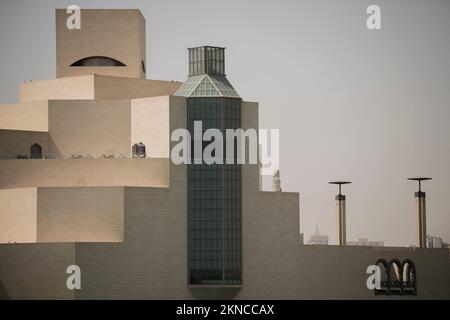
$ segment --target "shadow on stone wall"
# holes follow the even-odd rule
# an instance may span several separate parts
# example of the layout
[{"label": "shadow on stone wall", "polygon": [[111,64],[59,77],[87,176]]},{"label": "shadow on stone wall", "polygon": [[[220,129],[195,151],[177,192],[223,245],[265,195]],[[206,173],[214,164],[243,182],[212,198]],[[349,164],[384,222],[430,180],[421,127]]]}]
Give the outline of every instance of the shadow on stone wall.
[{"label": "shadow on stone wall", "polygon": [[11,299],[2,282],[0,282],[0,300],[9,300]]}]

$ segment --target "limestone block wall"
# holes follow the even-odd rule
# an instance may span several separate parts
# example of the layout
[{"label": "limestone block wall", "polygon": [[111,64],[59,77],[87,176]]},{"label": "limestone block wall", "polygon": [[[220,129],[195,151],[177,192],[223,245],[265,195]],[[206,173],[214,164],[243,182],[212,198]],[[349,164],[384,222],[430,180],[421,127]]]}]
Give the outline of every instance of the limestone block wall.
[{"label": "limestone block wall", "polygon": [[[252,258],[251,254],[247,259],[264,260],[263,264],[251,263],[246,263],[243,288],[238,295],[237,299],[395,299],[450,299],[450,279],[448,272],[450,265],[447,249],[416,249],[392,247],[359,247],[317,246],[299,245],[294,250],[294,246],[278,248],[280,252],[266,248],[261,245]],[[407,258],[413,260],[417,269],[417,296],[375,296],[372,290],[367,289],[366,283],[367,279],[366,268],[380,258],[403,260]],[[270,237],[264,244],[282,237],[278,234]]]},{"label": "limestone block wall", "polygon": [[170,154],[169,145],[170,147],[170,124],[169,120],[170,96],[162,96],[160,97],[156,97],[136,99],[131,100],[131,145],[141,142],[145,144],[146,148],[146,156],[153,158],[169,158]]},{"label": "limestone block wall", "polygon": [[169,159],[159,159],[155,158],[153,159],[42,159],[16,160],[0,160],[0,189],[34,187],[60,187],[83,186],[132,186],[165,187],[169,187]]},{"label": "limestone block wall", "polygon": [[[4,159],[13,159],[20,155],[30,156],[30,146],[35,143],[41,144],[43,156],[50,159],[75,157],[80,156],[84,158],[99,158],[103,156],[131,157],[132,144],[142,141],[147,145],[147,157],[158,158],[169,158],[169,142],[170,138],[169,123],[169,105],[174,98],[170,96],[149,97],[151,98],[108,100],[55,100],[45,101],[45,104],[34,102],[0,107],[0,113],[7,114],[6,119],[20,109],[22,113],[28,114],[28,123],[21,123],[21,129],[14,130],[0,129],[0,156]],[[36,122],[45,115],[45,127],[41,126],[42,131],[31,131],[26,128],[33,128],[33,116],[38,115]]]},{"label": "limestone block wall", "polygon": [[67,100],[74,99],[94,99],[94,75],[85,75],[81,76],[48,80],[32,81],[24,82],[20,84],[20,102],[24,102],[48,100],[67,99]]},{"label": "limestone block wall", "polygon": [[59,100],[49,102],[49,133],[57,149],[52,152],[66,158],[72,154],[85,156],[88,154],[95,157],[99,157],[103,155],[110,155],[131,157],[130,135],[131,131],[131,123],[130,100],[104,100],[100,101],[84,100]]},{"label": "limestone block wall", "polygon": [[[301,245],[299,239],[300,235],[299,222],[299,197],[297,193],[257,192],[244,188],[242,205],[243,211],[242,229],[243,235],[243,287],[236,298],[241,299],[413,299],[450,299],[450,258],[447,249],[406,248],[396,247],[316,246]],[[367,289],[366,282],[368,276],[365,269],[380,258],[403,260],[407,258],[413,260],[417,269],[418,296],[414,297],[391,297],[375,296],[373,291]],[[243,176],[252,169],[244,166]]]},{"label": "limestone block wall", "polygon": [[147,80],[130,78],[95,75],[95,99],[131,99],[149,97],[154,97],[168,95],[173,95],[183,83],[175,81],[151,80]]},{"label": "limestone block wall", "polygon": [[[290,291],[295,291],[294,279],[298,276],[297,272],[292,272],[297,267],[295,262],[298,255],[299,239],[299,197],[298,193],[261,192],[254,189],[243,189],[242,202],[242,229],[243,263],[243,288],[237,297],[244,299],[254,295],[269,298],[294,296]],[[256,187],[257,180],[251,184]]]},{"label": "limestone block wall", "polygon": [[34,102],[0,105],[0,130],[20,130],[33,131],[48,132],[48,101],[34,101]]},{"label": "limestone block wall", "polygon": [[30,149],[33,144],[37,143],[41,146],[45,156],[50,150],[55,150],[55,147],[48,133],[48,132],[33,131],[13,130],[0,130],[0,159],[16,159],[20,156],[30,158]]},{"label": "limestone block wall", "polygon": [[69,243],[65,244],[0,244],[0,299],[74,299],[74,291],[68,290],[66,284],[68,275],[66,272],[68,266],[75,264],[75,243]]},{"label": "limestone block wall", "polygon": [[[294,200],[298,200],[298,194],[288,193],[254,192],[252,199],[248,197],[244,203],[243,241],[243,286],[236,298],[241,299],[383,299],[450,298],[448,269],[449,265],[448,251],[444,249],[382,248],[365,247],[307,246],[298,244],[298,228],[292,218],[296,210]],[[169,299],[189,299],[194,298],[188,289],[187,283],[186,200],[183,167],[177,167],[176,189],[140,188],[125,188],[125,231],[123,243],[76,243],[75,263],[82,268],[82,290],[75,293],[75,298],[82,299],[108,298]],[[65,255],[66,246],[62,244],[47,245],[43,250],[40,244],[26,247],[0,245],[0,260],[8,262],[0,264],[0,281],[10,297],[17,298],[50,296],[60,298],[68,297],[64,282],[55,280],[62,278],[61,271],[67,263],[67,259],[53,259],[51,257]],[[379,258],[413,259],[417,267],[418,297],[377,297],[366,288],[366,268]],[[32,282],[10,282],[18,278],[19,273],[39,277],[39,287]]]},{"label": "limestone block wall", "polygon": [[66,187],[64,188],[34,188],[0,189],[0,243],[25,243],[48,242],[123,242],[124,200],[123,187]]},{"label": "limestone block wall", "polygon": [[[185,165],[175,165],[170,163],[170,189],[125,187],[125,227],[124,242],[120,244],[101,244],[89,243],[77,244],[77,262],[83,269],[84,289],[76,293],[76,299],[190,299],[194,298],[188,288],[187,269],[187,173]],[[170,130],[186,127],[186,99],[182,97],[170,97]]]},{"label": "limestone block wall", "polygon": [[84,289],[76,293],[76,299],[186,299],[193,298],[187,287],[187,241],[186,192],[180,191],[186,185],[179,179],[177,191],[171,189],[141,188],[125,187],[125,238],[124,243],[115,245],[111,244],[99,244],[91,243],[77,244],[77,262],[83,269]]},{"label": "limestone block wall", "polygon": [[32,243],[36,242],[37,236],[37,188],[19,188],[17,189],[0,189],[0,243]]},{"label": "limestone block wall", "polygon": [[64,188],[38,188],[37,195],[37,242],[122,242],[124,238],[123,228],[124,216],[124,192],[123,187],[68,187]]},{"label": "limestone block wall", "polygon": [[181,85],[183,83],[175,81],[153,80],[113,76],[98,75],[87,75],[68,77],[49,80],[35,81],[25,82],[20,84],[20,101],[24,102],[48,100],[78,100],[129,99],[168,95],[173,95]]},{"label": "limestone block wall", "polygon": [[[250,148],[252,147],[246,138],[246,164],[242,166],[242,190],[255,192],[256,191],[261,190],[261,184],[260,169],[259,164],[250,164],[249,161]],[[243,130],[254,129],[258,132],[259,128],[259,122],[258,103],[254,102],[249,102],[243,101],[241,105],[241,125]],[[259,161],[259,136],[257,139],[257,149],[258,147],[257,155],[258,163]]]}]

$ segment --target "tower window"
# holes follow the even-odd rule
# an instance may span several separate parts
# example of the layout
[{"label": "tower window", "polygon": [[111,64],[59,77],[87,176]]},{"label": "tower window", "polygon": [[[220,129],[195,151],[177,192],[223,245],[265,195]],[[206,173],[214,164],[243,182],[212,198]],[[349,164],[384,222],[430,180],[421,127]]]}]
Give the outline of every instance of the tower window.
[{"label": "tower window", "polygon": [[30,158],[33,159],[42,159],[42,148],[39,144],[35,143],[30,148]]},{"label": "tower window", "polygon": [[113,58],[102,56],[90,56],[92,57],[87,57],[79,60],[70,65],[76,67],[109,67],[126,66],[125,64]]},{"label": "tower window", "polygon": [[141,142],[137,143],[132,146],[132,154],[133,158],[145,158],[146,156],[146,149],[145,145]]}]

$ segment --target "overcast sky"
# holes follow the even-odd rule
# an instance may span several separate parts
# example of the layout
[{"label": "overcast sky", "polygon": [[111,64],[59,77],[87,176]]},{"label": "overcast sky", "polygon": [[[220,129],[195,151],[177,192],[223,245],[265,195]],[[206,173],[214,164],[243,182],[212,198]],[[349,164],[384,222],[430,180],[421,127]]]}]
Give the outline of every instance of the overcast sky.
[{"label": "overcast sky", "polygon": [[[426,175],[434,178],[422,187],[427,193],[427,212],[428,232],[450,242],[450,36],[450,1],[352,0],[270,1],[214,0],[70,1],[0,0],[0,103],[18,102],[18,84],[25,80],[51,79],[55,77],[55,32],[54,9],[76,4],[84,8],[136,8],[141,10],[147,21],[147,61],[149,78],[185,81],[187,73],[187,47],[209,44],[227,47],[226,68],[228,77],[243,99],[260,102],[260,128],[280,128],[281,151],[280,158],[283,191],[300,192],[301,229],[308,238],[318,223],[321,232],[329,235],[331,244],[336,243],[335,188],[326,182],[340,177],[354,182],[343,189],[347,197],[347,240],[363,237],[401,246],[415,243],[414,183],[406,181],[407,176]],[[369,31],[366,27],[366,9],[371,3],[381,6],[382,30]]]}]

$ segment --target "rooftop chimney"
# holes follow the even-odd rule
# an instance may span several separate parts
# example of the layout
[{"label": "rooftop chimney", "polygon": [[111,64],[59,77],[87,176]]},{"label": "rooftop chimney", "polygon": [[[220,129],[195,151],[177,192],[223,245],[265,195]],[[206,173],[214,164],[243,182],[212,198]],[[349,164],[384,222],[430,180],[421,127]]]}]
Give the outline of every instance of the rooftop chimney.
[{"label": "rooftop chimney", "polygon": [[344,181],[333,181],[328,184],[337,184],[339,187],[339,194],[335,196],[336,201],[337,223],[337,237],[338,245],[342,246],[346,245],[346,210],[345,203],[346,197],[341,192],[341,185],[345,184],[349,184],[352,182]]},{"label": "rooftop chimney", "polygon": [[412,177],[407,180],[418,181],[419,187],[418,192],[415,192],[416,211],[417,217],[417,222],[416,226],[417,234],[417,246],[422,248],[426,248],[427,246],[426,240],[427,236],[426,231],[426,196],[425,192],[422,192],[421,187],[421,181],[432,180],[428,177]]}]

